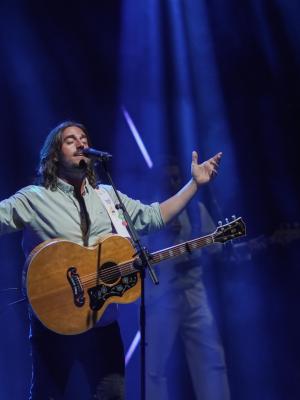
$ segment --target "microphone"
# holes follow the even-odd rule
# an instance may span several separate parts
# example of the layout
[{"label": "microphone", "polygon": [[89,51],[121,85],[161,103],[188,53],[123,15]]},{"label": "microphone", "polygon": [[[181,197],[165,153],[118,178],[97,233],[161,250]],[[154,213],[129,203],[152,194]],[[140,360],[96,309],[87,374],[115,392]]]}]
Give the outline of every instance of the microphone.
[{"label": "microphone", "polygon": [[107,161],[111,159],[112,157],[112,155],[106,152],[101,151],[91,148],[85,148],[81,150],[81,152],[82,154],[89,158],[96,159],[102,161]]}]

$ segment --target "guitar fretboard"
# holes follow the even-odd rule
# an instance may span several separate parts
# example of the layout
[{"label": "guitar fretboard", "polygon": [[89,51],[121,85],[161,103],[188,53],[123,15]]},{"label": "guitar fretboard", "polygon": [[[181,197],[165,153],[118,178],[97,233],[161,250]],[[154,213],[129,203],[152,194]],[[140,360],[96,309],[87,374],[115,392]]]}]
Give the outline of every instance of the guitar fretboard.
[{"label": "guitar fretboard", "polygon": [[163,250],[152,253],[152,258],[151,260],[153,264],[155,264],[165,260],[183,255],[187,253],[191,253],[195,250],[213,243],[213,235],[208,235],[203,237],[195,239],[176,245],[170,247]]},{"label": "guitar fretboard", "polygon": [[[158,251],[151,253],[151,264],[156,264],[163,261],[183,255],[187,253],[192,253],[193,251],[211,244],[214,243],[214,237],[211,233],[210,235],[204,236],[200,238],[195,239],[176,245],[170,247],[163,250]],[[125,276],[138,271],[134,266],[133,262],[129,261],[118,265],[117,267],[119,272],[122,276]]]}]

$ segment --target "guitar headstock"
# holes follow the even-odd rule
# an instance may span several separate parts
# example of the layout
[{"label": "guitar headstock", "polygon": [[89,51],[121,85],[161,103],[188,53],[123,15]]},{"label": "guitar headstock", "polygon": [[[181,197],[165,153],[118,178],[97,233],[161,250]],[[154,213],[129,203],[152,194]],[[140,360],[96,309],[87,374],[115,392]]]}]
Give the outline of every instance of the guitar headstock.
[{"label": "guitar headstock", "polygon": [[213,234],[214,242],[226,243],[224,242],[226,242],[242,236],[246,235],[246,226],[244,222],[241,217],[235,218],[233,215],[231,223],[227,220],[226,219],[226,224],[219,223],[219,226]]}]

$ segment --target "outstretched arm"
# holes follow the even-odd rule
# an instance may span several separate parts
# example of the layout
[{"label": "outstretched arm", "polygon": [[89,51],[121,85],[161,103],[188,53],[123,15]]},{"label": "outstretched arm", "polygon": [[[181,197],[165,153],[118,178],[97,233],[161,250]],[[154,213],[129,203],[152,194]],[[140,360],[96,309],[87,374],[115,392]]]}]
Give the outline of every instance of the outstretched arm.
[{"label": "outstretched arm", "polygon": [[216,155],[204,162],[200,164],[198,162],[198,155],[196,151],[193,151],[192,155],[191,172],[192,177],[190,181],[177,193],[173,196],[161,203],[160,206],[162,217],[165,223],[169,222],[172,218],[179,214],[196,193],[199,187],[204,184],[209,182],[217,173],[220,160],[221,160],[222,154],[221,152],[217,153]]}]

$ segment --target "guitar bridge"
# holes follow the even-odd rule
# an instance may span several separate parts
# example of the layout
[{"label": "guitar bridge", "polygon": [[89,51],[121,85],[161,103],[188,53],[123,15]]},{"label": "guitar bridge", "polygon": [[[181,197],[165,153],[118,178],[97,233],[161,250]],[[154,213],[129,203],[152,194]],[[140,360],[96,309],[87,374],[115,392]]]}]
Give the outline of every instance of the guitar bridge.
[{"label": "guitar bridge", "polygon": [[67,278],[70,284],[73,293],[74,301],[74,302],[77,307],[81,307],[84,305],[85,301],[84,292],[79,275],[76,268],[74,267],[70,267],[67,272]]}]

